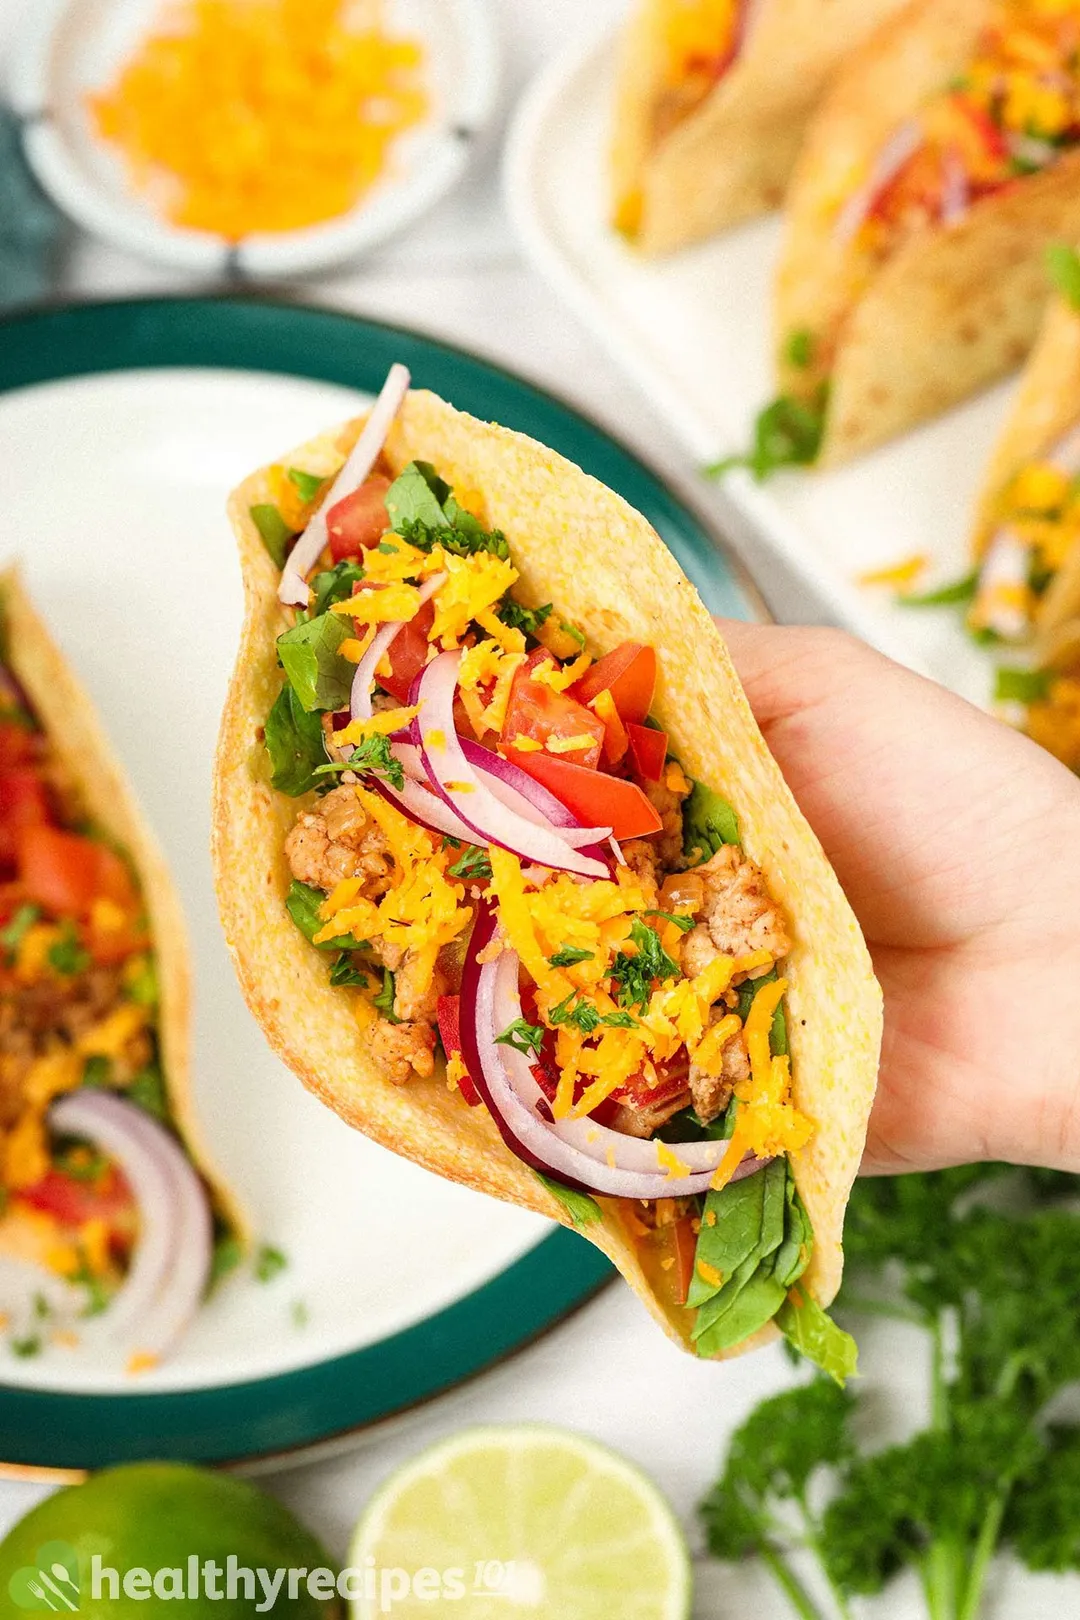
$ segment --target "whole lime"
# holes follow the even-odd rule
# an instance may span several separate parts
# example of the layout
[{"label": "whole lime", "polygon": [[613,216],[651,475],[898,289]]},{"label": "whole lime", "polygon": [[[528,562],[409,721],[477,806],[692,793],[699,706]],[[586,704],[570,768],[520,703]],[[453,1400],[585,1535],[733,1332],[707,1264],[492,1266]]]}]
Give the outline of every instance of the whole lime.
[{"label": "whole lime", "polygon": [[131,1620],[158,1612],[158,1601],[182,1601],[185,1620],[239,1620],[264,1612],[279,1620],[338,1620],[343,1608],[335,1587],[335,1573],[324,1550],[281,1504],[242,1480],[185,1465],[146,1463],[106,1470],[45,1500],[14,1527],[0,1546],[0,1611],[7,1613],[76,1612],[84,1620]]}]

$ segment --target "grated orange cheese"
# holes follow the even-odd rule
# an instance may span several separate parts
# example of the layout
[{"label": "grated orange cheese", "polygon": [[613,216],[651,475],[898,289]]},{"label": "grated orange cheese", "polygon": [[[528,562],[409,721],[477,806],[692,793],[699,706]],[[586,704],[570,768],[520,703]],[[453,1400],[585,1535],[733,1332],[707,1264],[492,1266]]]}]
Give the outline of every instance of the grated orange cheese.
[{"label": "grated orange cheese", "polygon": [[419,705],[384,710],[373,714],[370,718],[354,720],[333,736],[334,744],[340,747],[355,745],[368,738],[377,735],[391,735],[406,725],[419,714]]},{"label": "grated orange cheese", "polygon": [[431,555],[440,559],[440,570],[446,572],[447,578],[433,598],[435,612],[428,640],[440,643],[444,649],[456,648],[473,620],[493,607],[518,578],[518,572],[511,562],[486,552],[460,557],[442,552],[437,546]]},{"label": "grated orange cheese", "polygon": [[414,586],[402,582],[369,589],[361,589],[349,598],[332,604],[329,611],[337,615],[349,617],[366,624],[375,624],[411,620],[419,609],[419,590]]}]

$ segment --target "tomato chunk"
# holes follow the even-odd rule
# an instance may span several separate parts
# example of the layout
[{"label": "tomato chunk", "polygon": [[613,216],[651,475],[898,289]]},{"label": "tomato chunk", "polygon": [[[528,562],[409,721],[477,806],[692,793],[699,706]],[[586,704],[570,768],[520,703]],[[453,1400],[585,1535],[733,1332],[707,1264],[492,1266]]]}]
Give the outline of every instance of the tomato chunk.
[{"label": "tomato chunk", "polygon": [[7,770],[14,766],[29,764],[36,756],[39,749],[40,735],[15,721],[5,720],[0,723],[0,769]]},{"label": "tomato chunk", "polygon": [[[456,995],[442,995],[437,1000],[437,1023],[443,1047],[448,1058],[455,1054],[462,1055],[460,1028],[460,997]],[[459,1081],[459,1089],[464,1100],[472,1107],[478,1106],[482,1100],[470,1076],[466,1073]]]},{"label": "tomato chunk", "polygon": [[359,489],[344,497],[328,510],[326,519],[329,548],[335,562],[357,557],[363,549],[375,547],[391,524],[384,499],[392,481],[380,474],[372,474]]},{"label": "tomato chunk", "polygon": [[10,865],[16,858],[19,832],[25,827],[48,822],[50,813],[47,791],[37,771],[27,765],[0,770],[0,860]]},{"label": "tomato chunk", "polygon": [[614,838],[621,839],[649,836],[661,829],[661,819],[644,793],[632,782],[590,769],[544,752],[524,752],[508,747],[503,750],[507,757],[553,793],[584,825],[611,826]]},{"label": "tomato chunk", "polygon": [[413,680],[425,665],[429,649],[428,635],[434,620],[434,603],[430,600],[423,604],[411,620],[406,623],[396,636],[389,650],[390,674],[376,674],[376,681],[402,704],[407,703]]},{"label": "tomato chunk", "polygon": [[[534,679],[527,673],[519,672],[513,683],[502,734],[505,744],[512,745],[520,736],[546,747],[551,743],[578,742],[586,738],[584,745],[563,752],[557,748],[546,756],[555,759],[571,759],[580,768],[594,772],[599,763],[605,739],[605,724],[599,716],[567,694],[558,692],[545,683]],[[515,759],[519,753],[536,758],[536,752],[515,750]]]},{"label": "tomato chunk", "polygon": [[666,732],[656,730],[630,721],[626,726],[631,761],[636,772],[647,781],[661,781],[668,748],[668,736]]},{"label": "tomato chunk", "polygon": [[88,913],[95,899],[106,898],[126,910],[136,903],[135,890],[126,865],[116,853],[94,840],[44,825],[29,825],[20,831],[17,842],[19,878],[27,898],[57,916],[82,916]]},{"label": "tomato chunk", "polygon": [[643,644],[627,641],[593,665],[570,690],[570,695],[583,704],[590,704],[603,689],[609,690],[617,710],[624,724],[644,722],[652,703],[656,685],[657,663],[655,649]]},{"label": "tomato chunk", "polygon": [[136,1219],[135,1203],[129,1184],[115,1165],[109,1165],[100,1178],[89,1181],[80,1180],[55,1167],[49,1169],[39,1181],[18,1191],[17,1197],[32,1207],[52,1215],[64,1226],[77,1227],[94,1218],[105,1219],[113,1236],[126,1245],[134,1238]]}]

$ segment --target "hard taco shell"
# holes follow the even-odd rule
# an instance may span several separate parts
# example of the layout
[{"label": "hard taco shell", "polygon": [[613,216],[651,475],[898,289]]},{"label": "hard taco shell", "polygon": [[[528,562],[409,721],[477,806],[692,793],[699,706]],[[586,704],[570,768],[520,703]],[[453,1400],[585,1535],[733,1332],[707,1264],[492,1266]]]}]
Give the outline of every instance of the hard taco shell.
[{"label": "hard taco shell", "polygon": [[[647,522],[614,493],[536,441],[458,412],[428,392],[408,396],[387,449],[395,473],[413,459],[429,460],[484,522],[507,533],[523,601],[553,602],[582,627],[598,654],[631,637],[655,646],[661,670],[654,710],[688,771],[730,798],[740,815],[748,853],[761,864],[794,923],[795,946],[786,966],[796,1100],[819,1123],[814,1141],[796,1160],[796,1177],[817,1234],[808,1286],[822,1303],[831,1300],[840,1282],[842,1214],[860,1159],[874,1086],[881,1025],[880,995],[857,924],[815,838],[802,818],[757,729],[716,627],[675,561]],[[382,1078],[366,1057],[348,995],[329,986],[325,961],[292,925],[283,904],[290,877],[282,848],[300,804],[272,791],[261,735],[267,712],[282,687],[274,640],[288,624],[276,596],[279,576],[250,517],[251,506],[274,498],[269,468],[243,483],[230,500],[246,591],[246,616],[237,663],[222,722],[215,773],[214,858],[221,918],[244,993],[273,1048],[310,1089],[365,1135],[437,1173],[570,1225],[566,1210],[504,1145],[484,1108],[469,1109],[436,1077],[395,1087]],[[601,1200],[605,1219],[582,1229],[614,1262],[671,1337],[686,1348],[693,1313],[660,1303],[613,1200]],[[337,469],[362,426],[355,421],[289,454],[285,463],[325,474]]]}]

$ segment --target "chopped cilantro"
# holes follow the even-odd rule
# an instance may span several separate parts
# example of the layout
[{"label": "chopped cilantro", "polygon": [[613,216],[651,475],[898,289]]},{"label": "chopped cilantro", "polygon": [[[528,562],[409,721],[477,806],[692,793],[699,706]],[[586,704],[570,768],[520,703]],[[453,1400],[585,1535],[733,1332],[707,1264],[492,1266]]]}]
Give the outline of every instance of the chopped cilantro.
[{"label": "chopped cilantro", "polygon": [[65,923],[62,935],[49,949],[47,953],[48,962],[56,972],[66,977],[71,977],[86,971],[91,964],[91,956],[80,944],[75,927],[69,920]]},{"label": "chopped cilantro", "polygon": [[552,1026],[572,1025],[588,1036],[602,1026],[626,1028],[636,1027],[637,1022],[627,1011],[602,1014],[593,1004],[578,996],[577,992],[571,991],[569,995],[550,1010],[549,1017]]},{"label": "chopped cilantro", "polygon": [[159,985],[155,961],[151,955],[146,955],[138,960],[137,964],[126,979],[126,991],[129,999],[144,1007],[153,1008],[159,1004]]},{"label": "chopped cilantro", "polygon": [[37,1333],[11,1339],[10,1347],[13,1354],[22,1359],[36,1357],[42,1352],[43,1344],[41,1335]]},{"label": "chopped cilantro", "polygon": [[498,610],[498,618],[510,628],[517,629],[526,635],[534,637],[553,611],[553,605],[549,603],[535,609],[526,607],[507,597]]},{"label": "chopped cilantro", "polygon": [[159,1068],[154,1065],[148,1065],[133,1078],[124,1089],[127,1098],[161,1121],[168,1121],[169,1113],[163,1077]]},{"label": "chopped cilantro", "polygon": [[898,605],[920,608],[924,607],[957,605],[969,602],[974,598],[978,584],[979,575],[977,570],[972,570],[966,575],[925,592],[899,592],[894,599]]},{"label": "chopped cilantro", "polygon": [[[319,912],[327,897],[321,890],[293,879],[285,901],[286,908],[292,920],[308,940],[314,944],[314,937],[325,925]],[[339,935],[320,944],[317,948],[329,951],[351,951],[360,948],[358,942],[349,935]]]},{"label": "chopped cilantro", "polygon": [[363,739],[346,760],[327,763],[317,767],[314,774],[319,777],[337,772],[352,771],[359,775],[375,775],[388,782],[399,791],[404,787],[404,769],[402,763],[393,753],[389,737],[381,734],[374,734]]},{"label": "chopped cilantro", "polygon": [[1080,255],[1072,245],[1056,242],[1047,248],[1045,258],[1046,267],[1051,280],[1056,288],[1074,308],[1080,309]]},{"label": "chopped cilantro", "polygon": [[539,1056],[541,1051],[544,1038],[543,1026],[530,1024],[523,1017],[519,1017],[504,1030],[496,1039],[498,1044],[505,1044],[525,1055]]},{"label": "chopped cilantro", "polygon": [[611,977],[619,985],[618,1000],[623,1008],[635,1006],[643,1008],[648,1005],[654,981],[671,979],[679,974],[679,966],[664,949],[656,931],[635,918],[631,925],[630,942],[636,949],[633,955],[621,950],[615,957],[611,969]]},{"label": "chopped cilantro", "polygon": [[263,1244],[257,1252],[254,1262],[254,1274],[257,1281],[267,1283],[287,1268],[288,1262],[283,1252],[273,1245]]},{"label": "chopped cilantro", "polygon": [[445,481],[440,478],[431,463],[415,461],[406,466],[387,492],[386,506],[396,532],[420,550],[429,551],[437,544],[450,553],[464,556],[486,551],[506,560],[509,556],[508,542],[501,530],[487,531],[479,520],[458,503]]},{"label": "chopped cilantro", "polygon": [[295,533],[288,525],[277,507],[268,503],[259,503],[249,507],[249,514],[258,531],[268,553],[277,567],[283,569]]},{"label": "chopped cilantro", "polygon": [[99,1275],[91,1269],[85,1250],[81,1245],[76,1245],[76,1251],[78,1263],[76,1270],[69,1275],[68,1280],[73,1286],[84,1289],[86,1297],[80,1315],[84,1318],[91,1318],[102,1314],[108,1307],[111,1301],[111,1294]]},{"label": "chopped cilantro", "polygon": [[707,468],[708,477],[719,477],[735,467],[746,467],[760,483],[784,467],[810,465],[817,459],[824,432],[828,397],[827,384],[822,384],[809,401],[786,395],[774,399],[759,414],[755,423],[753,445],[748,452],[728,456]]},{"label": "chopped cilantro", "polygon": [[326,478],[291,466],[287,471],[287,476],[297,490],[302,500],[306,505],[314,501],[326,482]]},{"label": "chopped cilantro", "polygon": [[242,1241],[229,1228],[222,1228],[215,1236],[206,1293],[211,1294],[224,1278],[239,1266],[243,1259],[244,1249]]},{"label": "chopped cilantro", "polygon": [[673,924],[683,933],[689,932],[695,926],[695,920],[693,916],[685,914],[674,914],[659,910],[650,910],[644,915],[658,917]]},{"label": "chopped cilantro", "polygon": [[327,612],[317,617],[299,622],[277,638],[278,653],[287,678],[304,710],[310,712],[342,709],[349,703],[355,667],[339,653],[341,644],[352,636],[352,627],[343,616]]},{"label": "chopped cilantro", "polygon": [[376,1008],[389,1022],[397,1024],[402,1021],[396,1014],[394,1010],[395,989],[395,977],[389,968],[384,968],[382,989],[373,997],[373,1004]]},{"label": "chopped cilantro", "polygon": [[552,956],[548,959],[551,966],[558,967],[568,967],[584,961],[594,959],[595,951],[564,945]]},{"label": "chopped cilantro", "polygon": [[369,981],[364,973],[355,968],[351,953],[343,951],[332,966],[330,974],[330,984],[335,987],[348,987],[367,988]]},{"label": "chopped cilantro", "polygon": [[448,874],[463,881],[472,881],[491,880],[492,870],[488,853],[486,847],[477,845],[468,845],[454,863],[448,867]]},{"label": "chopped cilantro", "polygon": [[784,353],[788,363],[800,369],[805,369],[812,364],[816,347],[816,343],[813,333],[807,329],[801,328],[791,332],[786,341]]},{"label": "chopped cilantro", "polygon": [[84,1060],[81,1082],[82,1085],[97,1088],[107,1087],[111,1084],[113,1075],[113,1061],[102,1054],[92,1054]]},{"label": "chopped cilantro", "polygon": [[1028,670],[1001,666],[996,672],[994,697],[997,703],[1014,702],[1027,705],[1046,700],[1049,694],[1052,678],[1051,672],[1044,670]]},{"label": "chopped cilantro", "polygon": [[0,933],[0,945],[14,958],[27,932],[38,920],[41,914],[39,908],[32,904],[24,904],[19,906],[8,923]]}]

